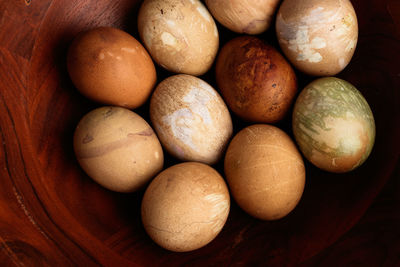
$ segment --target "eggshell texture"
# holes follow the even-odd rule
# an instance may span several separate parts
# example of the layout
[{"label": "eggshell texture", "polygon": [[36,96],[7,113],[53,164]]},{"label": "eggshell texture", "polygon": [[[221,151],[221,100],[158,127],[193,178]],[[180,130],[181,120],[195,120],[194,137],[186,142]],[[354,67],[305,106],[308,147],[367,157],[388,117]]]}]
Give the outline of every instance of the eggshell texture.
[{"label": "eggshell texture", "polygon": [[227,219],[230,208],[230,199],[228,189],[222,177],[213,168],[201,163],[187,162],[170,167],[159,174],[151,183],[148,187],[144,195],[141,209],[142,221],[145,229],[151,238],[158,244],[168,250],[179,252],[189,251],[197,249],[204,246],[213,240],[219,233],[223,227]]},{"label": "eggshell texture", "polygon": [[123,192],[131,192],[139,189],[152,179],[163,167],[163,153],[161,145],[153,130],[145,120],[135,113],[127,109],[120,107],[101,107],[90,112],[83,117],[76,128],[74,135],[74,148],[77,159],[82,168],[91,178],[104,187],[114,191]]},{"label": "eggshell texture", "polygon": [[134,38],[125,32],[115,28],[107,27],[101,27],[83,33],[77,36],[69,48],[67,59],[68,71],[74,84],[81,93],[92,100],[106,104],[134,108],[141,106],[149,97],[156,82],[156,72],[154,64],[150,56],[141,44]]},{"label": "eggshell texture", "polygon": [[280,1],[278,0],[221,0],[217,1],[213,0],[206,0],[206,5],[216,20],[229,29],[238,33],[255,34],[259,34],[267,30],[269,27],[274,14]]},{"label": "eggshell texture", "polygon": [[301,198],[305,184],[305,167],[301,156],[294,143],[287,134],[275,126],[258,124],[247,127],[240,131],[233,139],[228,148],[225,158],[224,166],[226,178],[233,197],[240,207],[249,214],[257,218],[264,220],[273,220],[282,218],[292,211],[298,203]]},{"label": "eggshell texture", "polygon": [[183,74],[179,74],[168,78],[161,82],[156,88],[151,98],[150,105],[150,118],[159,137],[161,142],[168,152],[179,159],[186,161],[196,161],[214,165],[221,157],[232,134],[232,122],[229,111],[223,100],[215,90],[208,84],[204,81],[194,76]]},{"label": "eggshell texture", "polygon": [[281,120],[287,113],[292,103],[297,91],[297,81],[296,76],[292,68],[278,51],[258,38],[249,36],[242,36],[229,41],[221,50],[218,56],[216,66],[216,80],[221,93],[231,110],[240,117],[245,120],[256,122],[272,123]]},{"label": "eggshell texture", "polygon": [[182,73],[194,75],[200,75],[205,73],[211,66],[215,58],[218,49],[219,41],[219,34],[215,23],[209,12],[199,0],[145,0],[140,8],[138,18],[138,28],[142,40],[155,61],[167,70],[177,73]]},{"label": "eggshell texture", "polygon": [[335,75],[344,69],[350,61],[354,53],[358,38],[358,26],[356,14],[354,8],[349,0],[327,0],[323,1],[317,0],[284,0],[278,12],[276,20],[276,29],[279,43],[284,53],[293,65],[298,69],[306,74],[318,76],[328,76]]},{"label": "eggshell texture", "polygon": [[375,138],[375,124],[372,112],[366,100],[354,86],[343,80],[332,77],[326,77],[315,80],[303,89],[296,101],[293,113],[293,131],[298,144],[305,157],[316,166],[327,171],[340,173],[349,171],[354,169],[361,165],[368,157],[372,150]]}]

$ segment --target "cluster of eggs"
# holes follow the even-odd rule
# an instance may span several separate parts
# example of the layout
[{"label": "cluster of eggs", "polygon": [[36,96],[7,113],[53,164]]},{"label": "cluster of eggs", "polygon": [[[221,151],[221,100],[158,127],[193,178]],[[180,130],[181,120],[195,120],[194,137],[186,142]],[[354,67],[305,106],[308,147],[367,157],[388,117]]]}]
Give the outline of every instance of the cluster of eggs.
[{"label": "cluster of eggs", "polygon": [[[345,68],[352,58],[358,38],[357,18],[350,1],[346,0],[284,0],[279,7],[279,0],[212,1],[186,0],[144,0],[139,11],[138,26],[141,43],[124,31],[109,27],[100,27],[83,33],[75,38],[68,52],[68,70],[73,83],[83,95],[104,105],[86,114],[77,125],[74,136],[74,150],[79,163],[84,171],[100,185],[117,192],[130,192],[145,189],[141,212],[142,222],[149,236],[162,247],[174,251],[190,251],[206,245],[216,237],[226,222],[230,208],[230,193],[241,208],[254,217],[264,220],[276,220],[289,214],[300,201],[305,185],[305,168],[302,155],[319,168],[334,172],[350,171],[363,163],[371,152],[375,136],[375,126],[371,110],[360,92],[348,82],[334,77],[319,78],[304,88],[299,95],[296,73],[292,67],[308,75],[321,76],[333,76]],[[271,24],[276,17],[276,33],[283,56],[278,50],[255,35],[265,32]],[[230,40],[220,49],[218,28],[214,18],[225,27],[241,35]],[[293,141],[287,133],[273,124],[286,118],[292,107]],[[233,125],[230,111],[247,123],[255,123],[242,129],[233,137]],[[209,71],[214,62],[217,91],[209,83],[197,77]],[[150,123],[131,110],[141,106],[149,100]],[[163,149],[182,162],[163,170],[164,160]],[[157,74],[153,60],[161,67],[172,73],[169,77],[157,83]],[[226,180],[211,166],[224,158],[224,172]]]}]

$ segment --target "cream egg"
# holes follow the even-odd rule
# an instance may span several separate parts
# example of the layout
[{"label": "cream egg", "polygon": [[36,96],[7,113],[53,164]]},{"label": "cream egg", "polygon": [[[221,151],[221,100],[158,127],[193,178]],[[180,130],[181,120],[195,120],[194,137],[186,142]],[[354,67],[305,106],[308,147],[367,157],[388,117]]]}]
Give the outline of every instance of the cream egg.
[{"label": "cream egg", "polygon": [[88,113],[81,119],[76,128],[73,141],[76,157],[81,167],[91,178],[104,187],[117,192],[131,192],[140,189],[145,185],[162,169],[164,159],[161,145],[155,133],[148,123],[141,117],[135,113],[127,109],[120,107],[100,107]]}]

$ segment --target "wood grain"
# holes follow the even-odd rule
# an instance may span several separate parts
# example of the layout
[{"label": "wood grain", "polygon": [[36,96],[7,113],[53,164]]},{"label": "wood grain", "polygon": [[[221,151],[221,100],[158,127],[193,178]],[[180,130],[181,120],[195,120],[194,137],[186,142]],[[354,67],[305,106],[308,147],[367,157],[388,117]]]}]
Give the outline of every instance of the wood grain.
[{"label": "wood grain", "polygon": [[[202,249],[187,253],[174,253],[166,251],[154,244],[145,233],[140,220],[140,203],[143,193],[125,194],[114,193],[101,188],[85,175],[76,162],[72,148],[72,136],[75,126],[83,115],[98,105],[82,97],[71,83],[66,70],[66,51],[73,37],[80,31],[98,26],[115,26],[125,30],[137,38],[136,15],[141,1],[71,0],[20,0],[12,1],[0,0],[0,266],[160,266],[195,265],[234,266],[238,265],[273,266],[333,266],[365,264],[364,266],[395,266],[399,264],[399,172],[394,169],[399,165],[400,139],[400,105],[399,101],[400,75],[400,6],[398,0],[352,0],[358,16],[360,35],[356,53],[350,64],[339,76],[354,84],[368,100],[375,115],[377,130],[376,144],[370,157],[362,167],[348,174],[329,174],[306,164],[307,182],[304,195],[298,207],[287,218],[272,222],[263,222],[249,217],[234,204],[225,227],[217,239]],[[236,35],[219,26],[222,44]],[[276,46],[275,34],[271,30],[261,36]],[[202,77],[215,86],[214,70]],[[300,86],[304,86],[311,78],[298,73]],[[290,132],[289,119],[277,125]],[[148,104],[136,111],[147,118]],[[234,118],[236,132],[246,124]],[[170,74],[159,69],[159,80]],[[176,163],[174,159],[168,157],[166,166]],[[388,187],[376,198],[389,180]],[[222,172],[221,163],[215,167]]]}]

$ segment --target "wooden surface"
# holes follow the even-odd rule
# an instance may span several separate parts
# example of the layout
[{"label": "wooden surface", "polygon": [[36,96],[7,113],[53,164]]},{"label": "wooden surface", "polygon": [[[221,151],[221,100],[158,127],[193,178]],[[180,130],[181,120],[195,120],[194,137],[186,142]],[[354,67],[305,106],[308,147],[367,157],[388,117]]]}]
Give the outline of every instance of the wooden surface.
[{"label": "wooden surface", "polygon": [[[362,167],[348,174],[328,174],[307,164],[307,182],[303,198],[297,208],[287,218],[272,222],[264,222],[251,218],[233,204],[226,226],[218,237],[206,247],[190,253],[174,253],[166,251],[154,244],[144,232],[139,215],[142,192],[131,194],[118,194],[103,189],[86,176],[79,167],[74,157],[72,147],[72,134],[77,123],[84,114],[98,105],[87,100],[76,91],[67,74],[65,61],[66,51],[71,40],[80,31],[101,25],[120,27],[137,37],[136,16],[140,1],[73,0],[69,1],[53,0],[0,0],[0,266],[167,266],[171,265],[220,266],[248,265],[259,266],[400,266],[400,184],[399,180],[400,122],[400,0],[352,0],[359,18],[360,35],[356,53],[351,63],[339,76],[354,84],[364,95],[370,104],[375,116],[377,128],[376,144],[370,157]],[[219,27],[223,43],[236,35]],[[273,29],[260,36],[276,45]],[[287,120],[278,125],[289,132],[291,123]],[[312,78],[299,75],[301,87]],[[212,71],[203,78],[215,85]],[[148,105],[136,111],[146,117]],[[235,119],[236,131],[246,124]],[[165,71],[158,70],[160,79],[168,75]],[[173,164],[175,160],[168,158],[165,166]]]}]

